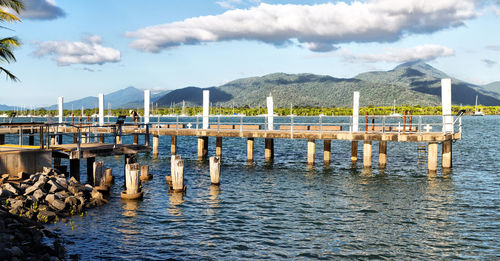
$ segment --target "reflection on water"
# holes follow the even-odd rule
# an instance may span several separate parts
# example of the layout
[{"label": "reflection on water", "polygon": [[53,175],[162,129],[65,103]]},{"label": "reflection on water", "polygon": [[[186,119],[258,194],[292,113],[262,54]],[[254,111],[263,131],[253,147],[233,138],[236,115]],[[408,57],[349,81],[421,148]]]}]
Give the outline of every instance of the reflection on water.
[{"label": "reflection on water", "polygon": [[[179,260],[292,259],[412,259],[423,260],[446,259],[497,259],[500,239],[500,182],[499,139],[486,140],[477,138],[495,132],[500,122],[500,117],[479,118],[464,118],[467,129],[463,140],[454,144],[454,172],[439,171],[428,176],[427,170],[416,166],[417,153],[414,144],[388,142],[387,168],[363,169],[361,162],[351,169],[351,142],[333,142],[332,161],[328,168],[318,161],[313,168],[307,168],[307,149],[305,140],[278,140],[275,144],[276,155],[272,164],[264,163],[264,141],[256,138],[254,162],[250,167],[246,161],[246,139],[234,138],[224,139],[223,155],[224,159],[221,171],[222,183],[220,187],[211,185],[207,161],[197,161],[196,137],[178,137],[178,153],[185,161],[185,183],[188,188],[186,193],[169,193],[164,177],[170,170],[170,137],[160,136],[160,154],[158,159],[142,156],[138,158],[140,164],[149,164],[151,173],[162,173],[143,185],[144,201],[121,201],[119,195],[124,175],[115,175],[117,180],[113,188],[109,204],[89,211],[80,222],[78,234],[60,223],[49,227],[60,230],[64,236],[75,243],[67,246],[69,254],[82,253],[82,259],[164,260],[169,258]],[[123,173],[123,158],[100,158],[116,173]],[[212,139],[209,148],[209,157],[216,152]],[[322,152],[318,149],[316,158],[321,159]],[[372,160],[377,163],[377,153]]]}]

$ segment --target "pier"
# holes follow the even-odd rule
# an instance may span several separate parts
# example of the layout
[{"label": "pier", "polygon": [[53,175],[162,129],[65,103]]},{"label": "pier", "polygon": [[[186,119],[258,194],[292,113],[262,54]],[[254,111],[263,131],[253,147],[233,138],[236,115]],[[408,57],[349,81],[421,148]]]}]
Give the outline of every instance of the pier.
[{"label": "pier", "polygon": [[[70,160],[70,172],[76,177],[80,159],[87,159],[88,167],[97,156],[130,155],[151,150],[154,157],[159,154],[159,136],[171,136],[171,155],[177,155],[177,138],[183,136],[197,137],[197,155],[199,159],[206,159],[208,155],[208,137],[215,137],[216,147],[215,155],[223,160],[222,149],[224,138],[242,138],[247,140],[247,162],[254,162],[255,139],[265,139],[264,158],[265,162],[272,162],[274,158],[274,139],[307,139],[307,165],[315,165],[316,140],[323,140],[323,162],[330,165],[332,142],[337,141],[351,141],[351,162],[354,167],[358,160],[358,147],[362,141],[362,160],[364,168],[372,168],[373,146],[378,146],[378,168],[385,168],[387,164],[387,148],[394,142],[410,142],[417,143],[420,151],[426,154],[419,156],[419,163],[425,162],[429,173],[434,173],[438,168],[438,145],[441,144],[441,169],[446,170],[452,168],[452,142],[462,139],[462,114],[451,115],[451,79],[442,79],[442,89],[443,111],[440,118],[429,116],[387,116],[359,115],[359,92],[353,92],[353,115],[348,117],[321,116],[317,117],[276,117],[273,112],[273,98],[267,97],[268,114],[260,117],[246,117],[242,116],[228,117],[208,114],[209,92],[203,91],[203,114],[193,117],[174,116],[163,122],[158,116],[156,122],[150,122],[149,103],[145,107],[147,113],[141,123],[127,123],[124,116],[119,117],[116,123],[104,123],[103,112],[95,123],[74,124],[74,119],[62,118],[62,98],[59,99],[60,116],[58,123],[40,123],[0,124],[0,144],[4,143],[6,135],[19,135],[19,146],[23,146],[23,136],[29,136],[29,145],[34,146],[34,136],[39,136],[39,150],[51,150],[56,165],[62,157]],[[62,135],[71,135],[74,139],[72,144],[62,144]],[[124,136],[132,136],[132,144],[122,144]],[[144,136],[144,145],[139,145],[139,136]],[[106,137],[112,139],[112,143],[104,143]],[[149,92],[145,92],[145,100],[149,100]]]}]

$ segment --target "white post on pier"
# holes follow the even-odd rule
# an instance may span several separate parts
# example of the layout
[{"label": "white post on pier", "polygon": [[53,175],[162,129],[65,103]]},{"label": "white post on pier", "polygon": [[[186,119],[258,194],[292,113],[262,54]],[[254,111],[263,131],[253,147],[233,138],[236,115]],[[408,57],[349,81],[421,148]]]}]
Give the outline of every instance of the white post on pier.
[{"label": "white post on pier", "polygon": [[267,101],[268,119],[268,124],[267,129],[269,130],[273,130],[273,125],[274,127],[273,121],[273,117],[274,113],[273,108],[274,108],[273,101],[273,97],[270,95],[271,96],[267,97]]},{"label": "white post on pier", "polygon": [[443,128],[442,130],[444,133],[453,132],[453,118],[451,108],[452,103],[451,94],[451,79],[447,78],[448,79],[442,79],[441,82],[441,88],[442,106],[443,124]]},{"label": "white post on pier", "polygon": [[103,126],[104,124],[104,97],[103,93],[99,93],[99,126]]},{"label": "white post on pier", "polygon": [[204,90],[203,93],[203,107],[202,118],[203,116],[202,123],[203,123],[202,126],[203,129],[208,129],[209,127],[209,99],[210,91],[208,90]]},{"label": "white post on pier", "polygon": [[58,109],[59,115],[58,114],[59,121],[57,122],[62,123],[63,121],[63,97],[58,97]]},{"label": "white post on pier", "polygon": [[144,123],[147,124],[149,123],[150,119],[150,90],[145,90],[144,93]]},{"label": "white post on pier", "polygon": [[359,92],[355,91],[353,97],[353,124],[352,131],[354,132],[358,132],[359,130]]}]

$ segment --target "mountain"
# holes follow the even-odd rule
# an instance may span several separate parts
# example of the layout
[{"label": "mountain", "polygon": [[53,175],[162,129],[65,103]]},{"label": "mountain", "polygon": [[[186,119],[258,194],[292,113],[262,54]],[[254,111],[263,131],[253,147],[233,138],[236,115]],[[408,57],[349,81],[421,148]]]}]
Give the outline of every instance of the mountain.
[{"label": "mountain", "polygon": [[[119,108],[123,105],[135,101],[144,97],[144,91],[133,87],[129,87],[104,95],[104,105],[107,110],[109,103],[112,108]],[[73,109],[77,110],[83,107],[84,109],[91,108],[98,108],[98,97],[90,96],[84,98],[72,101],[65,101],[63,108],[69,110]],[[45,108],[51,110],[57,110],[57,104]]]},{"label": "mountain", "polygon": [[[144,104],[144,94],[140,95],[142,96],[136,97],[136,100],[122,104],[117,107],[122,108],[143,108]],[[150,99],[153,104],[157,103],[158,100],[163,97],[170,92],[172,91],[170,90],[154,90],[156,91],[151,91],[151,97]]]},{"label": "mountain", "polygon": [[[330,106],[345,107],[352,106],[352,93],[360,90],[360,105],[365,106],[392,106],[394,99],[399,104],[430,106],[441,105],[441,88],[440,83],[442,78],[451,78],[445,73],[423,62],[408,62],[400,65],[389,71],[378,71],[363,73],[351,78],[337,78],[325,75],[276,73],[263,76],[238,79],[217,87],[210,87],[210,100],[213,105],[232,106],[247,106],[254,107],[265,106],[265,99],[270,93],[274,98],[275,106],[279,107],[298,106]],[[474,104],[476,94],[483,105],[500,105],[500,99],[486,93],[479,86],[452,78],[452,104]],[[202,92],[203,88],[193,87],[187,87],[170,92],[157,101],[160,107],[169,107],[172,103],[178,105],[184,100],[189,105],[201,106]]]},{"label": "mountain", "polygon": [[[485,85],[479,86],[478,86],[477,90],[487,95],[500,99],[500,81],[496,81]],[[482,103],[482,100],[479,100],[480,103]]]},{"label": "mountain", "polygon": [[14,106],[12,106],[0,104],[0,111],[3,111],[14,110],[17,108]]}]

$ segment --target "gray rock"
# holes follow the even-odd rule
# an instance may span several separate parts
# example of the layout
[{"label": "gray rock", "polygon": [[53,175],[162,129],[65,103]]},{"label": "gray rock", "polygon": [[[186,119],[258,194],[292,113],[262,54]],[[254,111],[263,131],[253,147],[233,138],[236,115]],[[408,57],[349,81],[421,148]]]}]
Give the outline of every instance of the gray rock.
[{"label": "gray rock", "polygon": [[4,189],[5,189],[16,195],[20,194],[19,193],[19,189],[13,185],[9,183],[7,183],[4,185]]},{"label": "gray rock", "polygon": [[0,197],[4,198],[8,198],[13,196],[12,192],[9,191],[4,189],[0,189]]},{"label": "gray rock", "polygon": [[10,208],[12,209],[20,207],[22,207],[24,202],[22,201],[24,200],[13,199],[8,200],[10,201]]},{"label": "gray rock", "polygon": [[69,185],[68,188],[68,190],[71,194],[76,195],[81,191],[79,188],[79,186],[75,185]]},{"label": "gray rock", "polygon": [[103,199],[103,197],[102,193],[101,193],[95,189],[93,189],[91,193],[91,197],[94,201],[94,199],[101,200]]},{"label": "gray rock", "polygon": [[56,201],[55,194],[47,194],[45,198],[45,201],[46,199],[47,203],[52,204],[52,203],[55,199]]},{"label": "gray rock", "polygon": [[47,184],[51,186],[50,187],[49,192],[52,193],[57,192],[65,189],[64,188],[63,186],[62,186],[58,183],[57,183],[55,179],[51,179],[49,180],[48,180]]},{"label": "gray rock", "polygon": [[42,221],[43,222],[51,222],[55,220],[56,218],[57,217],[55,212],[46,210],[40,210],[37,216],[38,220]]},{"label": "gray rock", "polygon": [[48,181],[48,177],[44,175],[39,175],[38,179],[36,183],[37,183],[39,182],[44,184]]},{"label": "gray rock", "polygon": [[69,184],[73,185],[76,184],[81,184],[73,177],[71,177],[69,181]]},{"label": "gray rock", "polygon": [[68,185],[68,184],[67,180],[64,178],[64,174],[63,177],[58,178],[57,177],[56,182],[65,189],[67,189]]},{"label": "gray rock", "polygon": [[43,171],[42,174],[49,176],[53,175],[55,173],[53,169],[48,167],[43,167]]},{"label": "gray rock", "polygon": [[85,191],[90,192],[92,192],[93,188],[90,184],[85,184]]},{"label": "gray rock", "polygon": [[61,191],[56,193],[55,194],[57,198],[62,200],[70,196],[71,195],[67,192],[65,191]]},{"label": "gray rock", "polygon": [[65,199],[65,203],[71,206],[71,208],[76,208],[79,203],[79,200],[74,196],[70,196]]},{"label": "gray rock", "polygon": [[37,201],[40,201],[45,195],[45,194],[41,189],[37,189],[33,194],[32,196],[35,198],[36,198]]},{"label": "gray rock", "polygon": [[19,247],[15,246],[11,248],[10,251],[12,255],[18,257],[22,257],[24,253],[23,252]]},{"label": "gray rock", "polygon": [[66,205],[64,201],[57,199],[56,199],[51,202],[53,203],[50,203],[50,207],[51,206],[55,209],[61,211],[65,209],[66,207]]},{"label": "gray rock", "polygon": [[36,185],[32,185],[34,186],[31,186],[25,189],[25,193],[24,194],[25,196],[28,195],[32,194],[34,192],[38,189],[40,188]]}]

